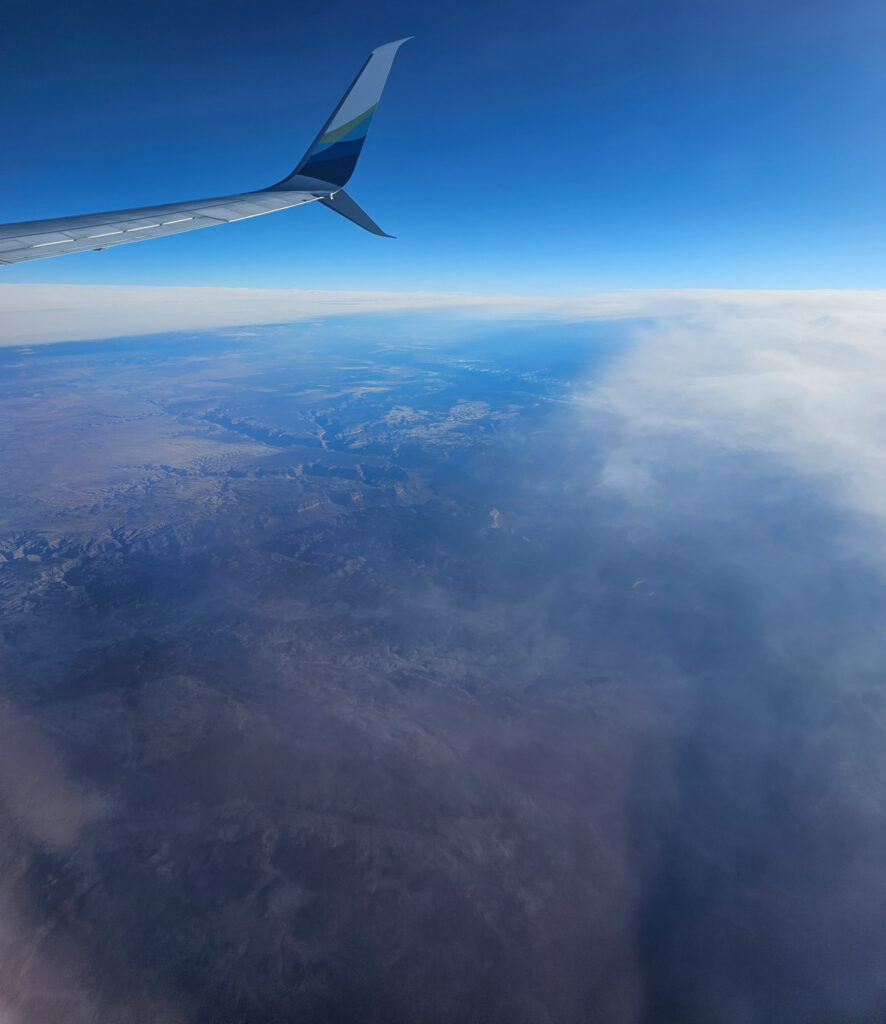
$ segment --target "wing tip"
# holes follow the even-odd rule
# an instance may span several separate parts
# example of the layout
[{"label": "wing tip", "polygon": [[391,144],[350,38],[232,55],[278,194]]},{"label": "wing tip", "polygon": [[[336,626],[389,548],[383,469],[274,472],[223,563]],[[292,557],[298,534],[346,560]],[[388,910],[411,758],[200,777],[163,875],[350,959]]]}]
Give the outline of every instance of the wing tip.
[{"label": "wing tip", "polygon": [[371,54],[375,54],[381,51],[391,49],[395,50],[405,43],[415,38],[415,36],[413,35],[378,46],[371,51]]}]

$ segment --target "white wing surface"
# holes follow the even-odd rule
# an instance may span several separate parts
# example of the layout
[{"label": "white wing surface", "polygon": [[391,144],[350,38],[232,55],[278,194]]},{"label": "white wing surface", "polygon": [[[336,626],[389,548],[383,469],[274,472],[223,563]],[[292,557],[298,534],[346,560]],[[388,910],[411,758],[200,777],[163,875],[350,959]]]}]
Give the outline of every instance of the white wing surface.
[{"label": "white wing surface", "polygon": [[302,191],[260,191],[229,196],[95,214],[0,225],[0,265],[14,263],[89,250],[101,250],[110,247],[217,225],[273,212],[320,198],[323,193],[317,195]]}]

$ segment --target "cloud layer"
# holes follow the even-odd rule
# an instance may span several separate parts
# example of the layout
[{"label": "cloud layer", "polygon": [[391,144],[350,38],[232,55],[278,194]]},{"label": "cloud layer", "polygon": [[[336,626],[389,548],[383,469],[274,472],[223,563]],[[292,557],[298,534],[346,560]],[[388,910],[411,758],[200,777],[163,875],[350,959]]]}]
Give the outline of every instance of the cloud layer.
[{"label": "cloud layer", "polygon": [[648,329],[638,331],[636,347],[622,358],[607,379],[595,382],[588,396],[589,406],[619,416],[625,428],[623,444],[609,454],[608,481],[653,501],[662,498],[662,487],[653,487],[649,461],[649,439],[687,437],[717,446],[724,456],[743,452],[772,457],[826,488],[832,498],[886,525],[886,449],[883,444],[886,409],[886,304],[883,293],[744,293],[671,297],[672,309],[685,311],[659,317]]},{"label": "cloud layer", "polygon": [[359,292],[193,287],[21,284],[0,284],[0,346],[91,340],[167,332],[302,321],[351,314],[439,312],[474,318],[538,317],[565,320],[647,317],[684,321],[695,326],[728,320],[736,330],[775,331],[788,322],[793,333],[810,328],[825,336],[829,326],[852,324],[869,332],[886,323],[886,291],[815,291],[643,290],[570,297],[492,295],[422,292]]}]

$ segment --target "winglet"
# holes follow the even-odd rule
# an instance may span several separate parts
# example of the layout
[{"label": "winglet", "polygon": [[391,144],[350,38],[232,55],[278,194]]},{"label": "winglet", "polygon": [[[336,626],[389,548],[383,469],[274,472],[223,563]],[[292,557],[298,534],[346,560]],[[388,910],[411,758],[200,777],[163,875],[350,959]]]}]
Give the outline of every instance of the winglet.
[{"label": "winglet", "polygon": [[319,201],[323,205],[355,223],[359,226],[372,233],[380,236],[390,238],[394,237],[384,232],[352,198],[342,189],[327,197],[321,197]]},{"label": "winglet", "polygon": [[379,46],[372,51],[358,74],[325,125],[291,175],[270,189],[285,189],[298,188],[301,183],[297,179],[308,179],[341,187],[347,183],[353,172],[375,110],[380,98],[396,53],[401,45],[413,36]]}]

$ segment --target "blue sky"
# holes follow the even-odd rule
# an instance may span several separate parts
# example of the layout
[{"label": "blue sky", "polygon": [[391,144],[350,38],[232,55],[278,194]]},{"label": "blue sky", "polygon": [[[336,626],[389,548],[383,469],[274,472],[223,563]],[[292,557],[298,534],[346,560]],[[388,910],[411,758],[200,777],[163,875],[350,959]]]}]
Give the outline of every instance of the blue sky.
[{"label": "blue sky", "polygon": [[6,0],[3,6],[4,90],[0,116],[4,140],[0,221],[22,220],[221,194],[268,185],[292,169],[372,46],[413,33],[417,37],[401,50],[349,191],[397,241],[374,238],[321,208],[296,210],[166,240],[3,268],[2,282],[62,282],[367,289],[433,289],[561,295],[616,288],[750,287],[878,287],[884,285],[886,6],[879,2],[718,2],[589,2],[307,5],[265,0],[159,0],[138,4],[83,0],[75,4]]}]

